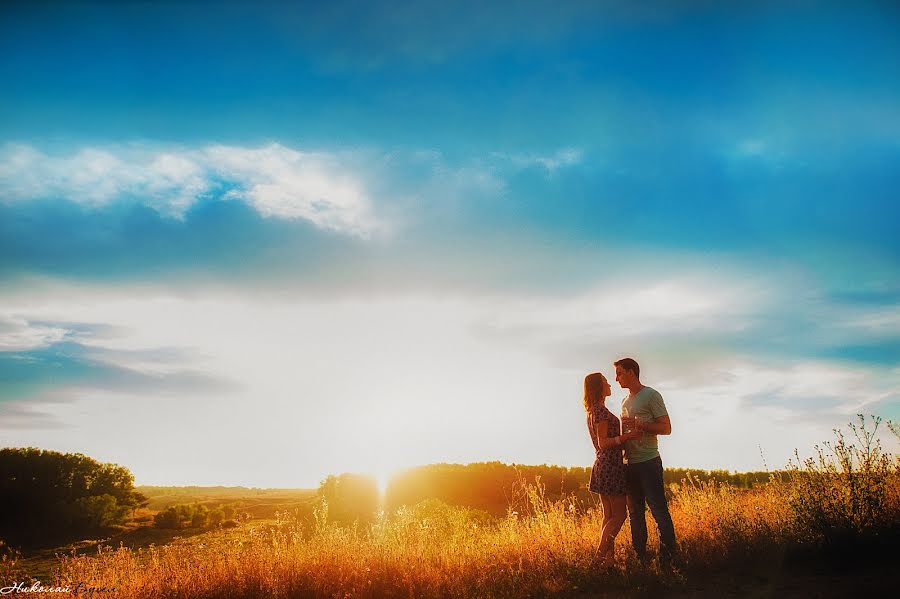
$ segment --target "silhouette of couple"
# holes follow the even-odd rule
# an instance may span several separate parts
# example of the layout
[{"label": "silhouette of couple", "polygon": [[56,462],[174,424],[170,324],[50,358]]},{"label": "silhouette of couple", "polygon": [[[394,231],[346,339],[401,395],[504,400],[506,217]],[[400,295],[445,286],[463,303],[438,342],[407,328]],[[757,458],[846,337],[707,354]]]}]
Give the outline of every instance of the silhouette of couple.
[{"label": "silhouette of couple", "polygon": [[603,525],[595,562],[602,568],[612,568],[615,564],[615,539],[626,518],[626,506],[630,521],[633,547],[641,563],[647,563],[647,528],[645,512],[648,505],[659,529],[660,543],[660,565],[669,566],[675,556],[675,534],[665,495],[662,461],[658,450],[657,435],[671,435],[671,423],[662,397],[659,392],[641,383],[639,364],[633,358],[623,358],[614,363],[617,383],[629,392],[622,402],[621,421],[604,403],[612,393],[608,380],[600,373],[589,374],[584,380],[584,403],[589,433],[596,451],[589,487],[591,491],[600,495],[603,511]]}]

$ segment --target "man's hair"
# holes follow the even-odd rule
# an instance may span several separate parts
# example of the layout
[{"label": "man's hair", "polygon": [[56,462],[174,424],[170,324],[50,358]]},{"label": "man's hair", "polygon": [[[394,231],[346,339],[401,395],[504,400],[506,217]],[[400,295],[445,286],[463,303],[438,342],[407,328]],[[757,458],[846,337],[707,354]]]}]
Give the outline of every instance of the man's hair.
[{"label": "man's hair", "polygon": [[632,371],[638,378],[640,375],[640,367],[636,360],[632,358],[624,358],[614,362],[614,366],[620,366],[622,369]]}]

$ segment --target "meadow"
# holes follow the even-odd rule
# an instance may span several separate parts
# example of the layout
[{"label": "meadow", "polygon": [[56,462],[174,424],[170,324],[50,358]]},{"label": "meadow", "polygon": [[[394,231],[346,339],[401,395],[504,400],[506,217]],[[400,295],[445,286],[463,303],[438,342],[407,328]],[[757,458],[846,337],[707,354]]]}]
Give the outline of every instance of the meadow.
[{"label": "meadow", "polygon": [[[429,499],[364,522],[341,523],[331,519],[327,501],[316,501],[311,522],[299,509],[276,511],[275,517],[136,549],[100,545],[94,553],[61,555],[52,571],[52,585],[76,581],[86,588],[115,589],[114,597],[237,597],[501,597],[720,596],[728,592],[735,596],[840,596],[851,590],[841,583],[849,580],[857,592],[896,592],[898,579],[890,560],[900,539],[900,460],[883,450],[877,436],[880,419],[860,420],[847,437],[837,430],[834,439],[817,448],[814,458],[793,461],[784,472],[774,473],[768,483],[748,489],[690,478],[670,487],[670,507],[678,535],[680,558],[675,570],[661,569],[656,561],[644,567],[633,559],[627,522],[617,541],[618,569],[601,573],[591,566],[591,556],[601,532],[602,511],[577,501],[574,494],[551,499],[541,481],[522,479],[504,517],[485,517],[484,512]],[[2,563],[2,580],[28,580],[21,563],[7,555]],[[659,544],[651,522],[651,547]]]}]

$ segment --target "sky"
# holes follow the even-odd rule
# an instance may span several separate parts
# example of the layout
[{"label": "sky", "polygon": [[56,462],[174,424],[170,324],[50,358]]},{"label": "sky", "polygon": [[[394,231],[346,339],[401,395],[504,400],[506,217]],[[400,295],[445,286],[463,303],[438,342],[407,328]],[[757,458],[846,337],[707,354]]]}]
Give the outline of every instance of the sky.
[{"label": "sky", "polygon": [[[493,461],[590,467],[594,457],[581,402],[584,376],[597,370],[612,378],[614,359],[636,357],[643,382],[663,394],[674,429],[659,445],[665,466],[744,471],[783,467],[864,414],[900,420],[900,10],[890,2],[381,2],[215,2],[7,2],[0,4],[0,446],[79,452],[130,468],[139,484],[315,487],[328,474],[360,471],[384,480],[396,469],[427,463]],[[626,393],[614,383],[608,405],[615,410]]]}]

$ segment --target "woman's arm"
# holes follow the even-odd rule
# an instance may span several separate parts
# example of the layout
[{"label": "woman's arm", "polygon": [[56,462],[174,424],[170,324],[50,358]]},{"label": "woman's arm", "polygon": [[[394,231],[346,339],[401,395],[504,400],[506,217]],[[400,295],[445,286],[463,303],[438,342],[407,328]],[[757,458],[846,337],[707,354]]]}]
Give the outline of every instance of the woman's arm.
[{"label": "woman's arm", "polygon": [[633,435],[622,435],[610,438],[606,436],[608,431],[608,422],[605,420],[601,420],[595,423],[595,433],[596,435],[595,448],[598,444],[600,449],[609,449],[621,447],[624,442],[630,439],[637,438]]},{"label": "woman's arm", "polygon": [[590,414],[587,414],[587,423],[588,431],[595,449],[595,451],[599,451],[601,449],[598,443],[598,438],[595,432],[592,428],[592,418]]}]

